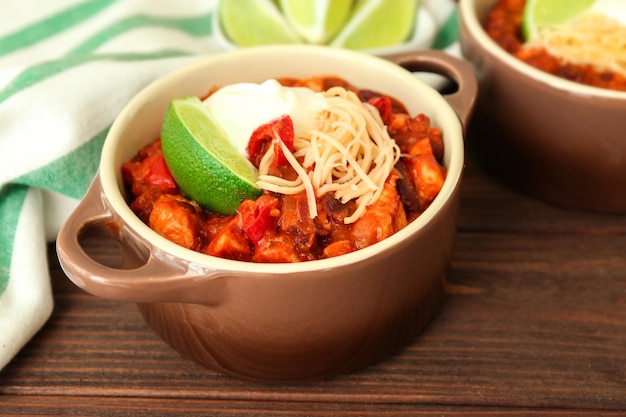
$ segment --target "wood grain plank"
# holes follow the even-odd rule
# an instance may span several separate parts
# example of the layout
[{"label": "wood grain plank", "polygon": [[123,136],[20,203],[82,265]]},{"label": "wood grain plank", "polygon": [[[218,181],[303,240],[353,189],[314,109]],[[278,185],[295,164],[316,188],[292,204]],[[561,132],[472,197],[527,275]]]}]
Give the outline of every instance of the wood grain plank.
[{"label": "wood grain plank", "polygon": [[[538,417],[579,417],[592,415],[599,417],[615,417],[623,414],[609,411],[603,412],[584,410],[567,411],[559,410],[546,410],[540,411],[528,409],[510,410],[495,407],[485,408],[462,407],[455,409],[448,407],[407,405],[399,404],[339,404],[299,402],[288,403],[272,401],[260,403],[241,401],[223,401],[219,400],[131,398],[118,399],[77,397],[69,399],[65,397],[13,396],[4,396],[0,402],[3,406],[3,416],[15,416],[39,414],[50,415],[106,417],[124,415],[136,417],[147,416],[191,416],[195,415],[236,417],[293,415],[306,416],[376,416],[399,417],[404,416],[427,417],[439,417],[443,415],[451,417],[485,417],[494,416],[515,417],[531,415]],[[65,404],[62,410],[54,404]]]},{"label": "wood grain plank", "polygon": [[[209,371],[179,356],[148,329],[134,305],[98,299],[77,289],[61,271],[52,245],[49,251],[55,306],[51,320],[0,374],[0,404],[10,404],[16,413],[59,412],[69,405],[79,415],[114,415],[115,410],[126,410],[127,416],[152,404],[160,415],[171,415],[179,409],[193,411],[205,409],[229,415],[309,414],[316,415],[348,414],[371,415],[385,411],[386,415],[520,415],[530,410],[552,416],[571,415],[587,412],[611,415],[626,408],[626,216],[565,210],[527,198],[497,183],[469,161],[462,191],[463,198],[445,305],[426,330],[412,343],[397,354],[360,372],[310,384],[260,384],[237,380]],[[115,248],[97,246],[92,249],[105,261],[115,263]]]}]

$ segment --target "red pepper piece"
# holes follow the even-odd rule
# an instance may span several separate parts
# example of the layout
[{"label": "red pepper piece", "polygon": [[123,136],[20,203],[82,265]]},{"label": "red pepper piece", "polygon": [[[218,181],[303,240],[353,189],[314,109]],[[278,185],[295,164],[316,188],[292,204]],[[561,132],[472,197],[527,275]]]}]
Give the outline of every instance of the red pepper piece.
[{"label": "red pepper piece", "polygon": [[177,186],[165,162],[164,155],[160,152],[156,152],[148,155],[145,159],[138,161],[131,161],[127,162],[122,165],[122,170],[124,177],[134,184],[136,180],[150,187],[154,187],[164,192],[175,190]]},{"label": "red pepper piece", "polygon": [[293,121],[289,115],[283,115],[275,119],[258,127],[252,134],[248,143],[247,150],[249,159],[257,168],[265,151],[270,143],[274,146],[275,155],[275,166],[282,166],[288,163],[279,143],[280,139],[292,153],[294,149],[294,132]]},{"label": "red pepper piece", "polygon": [[162,153],[158,157],[156,154],[149,168],[148,174],[145,178],[146,182],[162,190],[170,190],[176,188],[177,185],[168,168]]},{"label": "red pepper piece", "polygon": [[389,125],[392,120],[392,102],[390,98],[386,96],[381,96],[377,97],[369,98],[368,103],[374,106],[378,110],[382,120],[385,125]]},{"label": "red pepper piece", "polygon": [[258,245],[261,240],[268,235],[268,233],[275,229],[276,223],[276,218],[272,215],[272,211],[278,207],[278,199],[265,195],[256,200],[256,208],[255,212],[249,215],[244,219],[243,228],[246,234],[254,244]]}]

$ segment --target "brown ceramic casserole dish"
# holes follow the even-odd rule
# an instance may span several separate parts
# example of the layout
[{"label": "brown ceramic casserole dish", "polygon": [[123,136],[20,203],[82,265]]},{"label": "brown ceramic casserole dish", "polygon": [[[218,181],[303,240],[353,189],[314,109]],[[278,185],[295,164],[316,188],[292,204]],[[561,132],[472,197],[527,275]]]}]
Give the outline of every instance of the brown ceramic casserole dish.
[{"label": "brown ceramic casserole dish", "polygon": [[[308,380],[352,371],[382,358],[411,341],[435,313],[442,299],[442,282],[449,267],[464,159],[463,126],[472,110],[476,87],[472,67],[459,60],[437,52],[404,53],[387,59],[323,47],[275,46],[239,50],[209,57],[154,82],[129,103],[112,126],[103,149],[99,172],[86,196],[59,233],[57,245],[60,263],[72,281],[89,293],[109,299],[135,302],[151,328],[180,353],[212,369],[247,379],[278,381]],[[424,112],[444,133],[447,178],[436,200],[418,219],[392,236],[368,248],[334,258],[289,264],[257,264],[213,257],[188,250],[162,238],[142,223],[128,207],[119,167],[141,147],[158,137],[164,111],[171,98],[204,94],[209,87],[245,81],[256,82],[279,76],[301,77],[333,73],[359,86],[376,88],[402,100],[412,113]],[[113,268],[97,263],[86,254],[81,242],[89,236],[115,240],[123,247],[125,267]],[[441,73],[453,79],[460,86],[457,92],[444,97],[403,68]]]}]

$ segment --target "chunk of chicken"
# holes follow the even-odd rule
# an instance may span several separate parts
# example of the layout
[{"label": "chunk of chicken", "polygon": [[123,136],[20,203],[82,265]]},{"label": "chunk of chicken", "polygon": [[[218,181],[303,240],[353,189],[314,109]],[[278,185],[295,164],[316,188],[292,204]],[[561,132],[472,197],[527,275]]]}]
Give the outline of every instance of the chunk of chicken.
[{"label": "chunk of chicken", "polygon": [[423,209],[427,208],[438,194],[442,187],[445,180],[446,173],[445,168],[440,165],[434,155],[430,140],[427,138],[422,138],[413,145],[409,151],[409,156],[404,157],[403,161],[409,170],[414,183],[414,187],[417,193],[420,205]]},{"label": "chunk of chicken", "polygon": [[353,224],[352,232],[356,248],[359,249],[369,246],[382,240],[390,236],[407,225],[407,219],[401,199],[396,189],[396,182],[398,178],[398,173],[394,170],[386,181],[382,192],[378,200],[372,204],[368,206],[363,216]]},{"label": "chunk of chicken", "polygon": [[201,209],[195,202],[188,200],[183,195],[163,194],[155,201],[149,216],[148,225],[159,234],[172,241],[184,247],[194,250],[200,249],[204,245],[203,232],[203,221],[201,215]]},{"label": "chunk of chicken", "polygon": [[324,248],[323,253],[323,257],[326,258],[334,257],[352,252],[354,250],[349,240],[339,240],[341,241],[336,241],[330,244]]},{"label": "chunk of chicken", "polygon": [[276,234],[269,236],[261,241],[255,251],[252,259],[254,262],[271,263],[293,263],[301,261],[292,238],[288,235],[284,234]]},{"label": "chunk of chicken", "polygon": [[253,252],[253,248],[251,243],[242,229],[243,219],[251,214],[255,209],[256,205],[254,201],[250,200],[245,200],[238,209],[238,213],[231,218],[222,228],[217,230],[215,235],[205,249],[204,252],[210,255],[224,258],[247,261],[251,260]]}]

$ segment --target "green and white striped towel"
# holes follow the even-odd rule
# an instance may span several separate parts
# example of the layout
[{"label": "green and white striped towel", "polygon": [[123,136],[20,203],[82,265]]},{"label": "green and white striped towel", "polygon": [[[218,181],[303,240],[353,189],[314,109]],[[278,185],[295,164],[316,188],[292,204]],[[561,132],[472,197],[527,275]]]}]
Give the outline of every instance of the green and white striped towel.
[{"label": "green and white striped towel", "polygon": [[[59,228],[85,192],[97,169],[101,147],[111,123],[132,96],[159,76],[209,54],[218,53],[220,49],[212,36],[212,16],[217,0],[60,0],[50,1],[28,0],[5,0],[0,15],[0,199],[0,370],[4,367],[46,322],[54,308],[47,259],[47,243],[54,241]],[[455,1],[451,0],[423,0],[441,27],[434,48],[455,47],[457,32]]]}]

